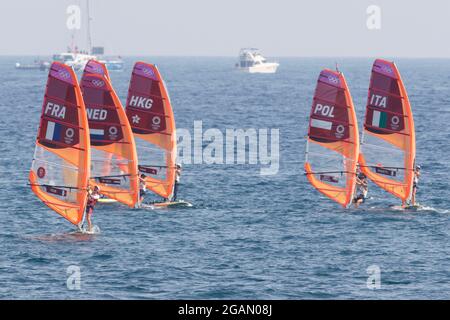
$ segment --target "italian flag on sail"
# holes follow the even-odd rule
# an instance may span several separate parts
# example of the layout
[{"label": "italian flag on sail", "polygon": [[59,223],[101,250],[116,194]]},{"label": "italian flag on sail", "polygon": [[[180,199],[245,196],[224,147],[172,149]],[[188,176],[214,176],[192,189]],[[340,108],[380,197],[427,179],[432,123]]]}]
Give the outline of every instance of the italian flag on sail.
[{"label": "italian flag on sail", "polygon": [[382,128],[386,128],[387,126],[387,113],[374,110],[373,112],[372,121],[372,126]]}]

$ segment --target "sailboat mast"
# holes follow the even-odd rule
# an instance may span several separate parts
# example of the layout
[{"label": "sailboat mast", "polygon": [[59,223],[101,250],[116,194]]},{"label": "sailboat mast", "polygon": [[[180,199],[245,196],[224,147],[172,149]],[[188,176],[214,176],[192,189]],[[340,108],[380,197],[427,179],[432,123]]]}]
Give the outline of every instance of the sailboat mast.
[{"label": "sailboat mast", "polygon": [[89,0],[87,0],[87,33],[88,49],[88,53],[91,54],[92,54],[92,40],[90,26],[91,19],[90,15],[89,6]]}]

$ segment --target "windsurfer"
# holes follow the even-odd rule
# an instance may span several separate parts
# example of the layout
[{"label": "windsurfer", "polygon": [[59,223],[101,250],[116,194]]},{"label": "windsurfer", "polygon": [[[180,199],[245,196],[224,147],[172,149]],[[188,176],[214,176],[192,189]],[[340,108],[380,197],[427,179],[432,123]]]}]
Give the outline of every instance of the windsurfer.
[{"label": "windsurfer", "polygon": [[416,205],[416,193],[418,189],[419,177],[420,179],[421,172],[420,174],[421,167],[420,165],[416,165],[415,167],[414,176],[413,186],[412,199],[412,204],[415,205]]},{"label": "windsurfer", "polygon": [[172,201],[176,201],[178,189],[178,186],[180,182],[181,172],[182,168],[181,164],[176,164],[175,176],[175,180],[173,190],[173,194]]},{"label": "windsurfer", "polygon": [[[414,170],[413,187],[411,199],[411,205],[414,206],[416,205],[416,193],[418,189],[418,186],[419,180],[421,173],[420,174],[421,167],[420,165],[416,165]],[[402,207],[406,207],[406,202],[404,201],[402,201]]]},{"label": "windsurfer", "polygon": [[146,178],[145,174],[141,174],[139,177],[139,195],[140,199],[139,201],[141,204],[144,199],[144,195],[146,194],[146,190],[147,191],[145,178]]},{"label": "windsurfer", "polygon": [[100,187],[96,185],[92,190],[90,186],[88,188],[88,196],[86,208],[86,217],[88,225],[88,232],[92,231],[92,224],[91,217],[93,213],[95,205],[100,197]]},{"label": "windsurfer", "polygon": [[353,201],[356,209],[357,208],[358,208],[361,203],[364,203],[368,193],[368,183],[367,178],[365,174],[361,172],[359,172],[358,174],[357,172],[356,183],[356,196]]}]

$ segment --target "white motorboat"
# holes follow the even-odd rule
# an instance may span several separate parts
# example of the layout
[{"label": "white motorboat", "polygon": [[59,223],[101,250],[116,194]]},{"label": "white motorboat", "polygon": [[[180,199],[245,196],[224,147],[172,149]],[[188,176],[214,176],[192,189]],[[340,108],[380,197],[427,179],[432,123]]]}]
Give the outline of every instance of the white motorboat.
[{"label": "white motorboat", "polygon": [[258,49],[252,48],[244,48],[240,50],[239,57],[239,61],[236,65],[237,69],[245,72],[252,73],[275,73],[280,63],[274,62],[268,62],[265,57],[264,58]]}]

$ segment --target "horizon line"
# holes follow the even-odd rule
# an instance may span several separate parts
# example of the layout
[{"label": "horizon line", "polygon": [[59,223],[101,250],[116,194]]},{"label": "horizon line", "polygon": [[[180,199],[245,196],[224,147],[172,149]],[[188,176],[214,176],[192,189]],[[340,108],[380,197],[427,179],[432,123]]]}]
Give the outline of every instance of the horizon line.
[{"label": "horizon line", "polygon": [[[408,56],[376,55],[359,56],[345,55],[329,56],[331,55],[319,55],[315,56],[307,55],[304,56],[300,55],[268,55],[265,57],[274,58],[305,58],[309,59],[313,58],[346,59],[350,58],[353,59],[370,59],[382,57],[388,58],[403,59],[450,59],[450,56]],[[173,54],[105,54],[101,55],[106,57],[113,56],[119,56],[124,58],[131,57],[163,57],[186,58],[230,58],[237,58],[239,55],[193,55],[189,54],[185,55]],[[0,53],[0,57],[50,57],[55,54],[6,54]]]}]

